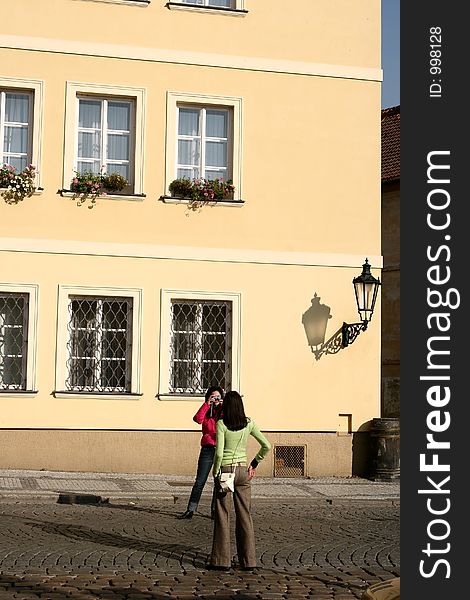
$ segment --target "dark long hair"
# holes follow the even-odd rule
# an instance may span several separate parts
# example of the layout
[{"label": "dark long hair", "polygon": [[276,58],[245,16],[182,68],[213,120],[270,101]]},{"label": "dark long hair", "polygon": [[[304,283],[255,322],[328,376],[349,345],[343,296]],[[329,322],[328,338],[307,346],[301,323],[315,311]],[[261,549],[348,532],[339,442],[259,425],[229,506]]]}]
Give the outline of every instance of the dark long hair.
[{"label": "dark long hair", "polygon": [[219,386],[211,386],[206,390],[205,395],[205,400],[207,401],[213,392],[218,391],[222,399],[224,398],[224,393],[221,387]]},{"label": "dark long hair", "polygon": [[238,392],[234,391],[228,391],[224,398],[223,407],[223,421],[227,428],[232,431],[237,431],[246,427],[248,420],[245,414],[242,398]]}]

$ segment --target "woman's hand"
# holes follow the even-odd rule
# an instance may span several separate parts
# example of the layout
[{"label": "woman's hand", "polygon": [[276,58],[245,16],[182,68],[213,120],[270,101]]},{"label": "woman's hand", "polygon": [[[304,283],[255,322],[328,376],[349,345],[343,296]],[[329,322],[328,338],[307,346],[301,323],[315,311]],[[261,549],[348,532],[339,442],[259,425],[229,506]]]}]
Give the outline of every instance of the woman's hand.
[{"label": "woman's hand", "polygon": [[248,475],[247,477],[248,481],[251,481],[255,475],[256,471],[257,470],[250,465],[247,470]]}]

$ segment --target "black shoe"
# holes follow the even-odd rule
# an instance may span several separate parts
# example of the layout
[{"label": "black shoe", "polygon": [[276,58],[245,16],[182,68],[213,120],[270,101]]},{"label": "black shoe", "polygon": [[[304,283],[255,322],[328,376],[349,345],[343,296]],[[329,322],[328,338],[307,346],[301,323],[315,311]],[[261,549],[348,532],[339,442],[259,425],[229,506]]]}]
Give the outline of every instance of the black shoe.
[{"label": "black shoe", "polygon": [[185,512],[177,517],[179,519],[190,519],[193,517],[194,511],[190,510],[186,510]]},{"label": "black shoe", "polygon": [[257,568],[255,567],[241,567],[241,570],[246,572],[250,572],[252,573],[256,572]]},{"label": "black shoe", "polygon": [[229,571],[231,567],[226,566],[222,566],[209,564],[207,568],[210,570],[225,571]]}]

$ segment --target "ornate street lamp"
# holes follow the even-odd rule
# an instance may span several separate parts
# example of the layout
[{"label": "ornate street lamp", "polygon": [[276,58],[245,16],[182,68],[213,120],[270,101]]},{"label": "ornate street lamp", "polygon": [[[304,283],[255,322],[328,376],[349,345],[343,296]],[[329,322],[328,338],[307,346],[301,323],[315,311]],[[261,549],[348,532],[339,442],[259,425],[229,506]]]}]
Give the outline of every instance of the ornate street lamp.
[{"label": "ornate street lamp", "polygon": [[[358,311],[361,321],[356,323],[343,323],[342,327],[331,337],[323,343],[326,331],[327,320],[332,317],[329,313],[329,308],[324,305],[320,305],[316,295],[312,301],[312,307],[303,315],[303,321],[307,336],[308,342],[317,361],[324,354],[334,354],[352,344],[361,332],[366,330],[373,314],[377,297],[378,289],[381,284],[380,280],[372,275],[370,271],[371,267],[366,257],[361,274],[353,279],[353,283]],[[320,316],[314,327],[308,328],[308,317],[314,314]]]}]

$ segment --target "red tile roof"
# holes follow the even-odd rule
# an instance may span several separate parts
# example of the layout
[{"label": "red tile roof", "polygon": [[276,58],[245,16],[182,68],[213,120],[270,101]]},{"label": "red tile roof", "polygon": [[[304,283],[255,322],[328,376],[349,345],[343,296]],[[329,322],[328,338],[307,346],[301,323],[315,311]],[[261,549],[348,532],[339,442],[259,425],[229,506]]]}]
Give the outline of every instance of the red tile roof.
[{"label": "red tile roof", "polygon": [[383,109],[381,112],[381,175],[382,182],[389,182],[400,178],[400,106]]}]

